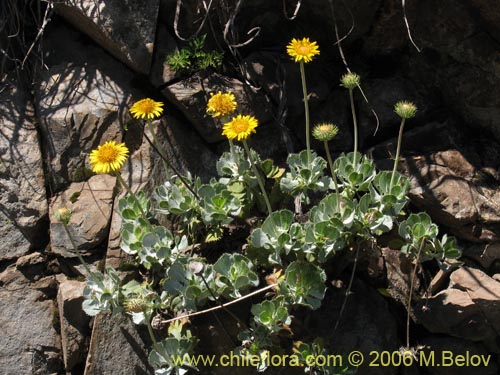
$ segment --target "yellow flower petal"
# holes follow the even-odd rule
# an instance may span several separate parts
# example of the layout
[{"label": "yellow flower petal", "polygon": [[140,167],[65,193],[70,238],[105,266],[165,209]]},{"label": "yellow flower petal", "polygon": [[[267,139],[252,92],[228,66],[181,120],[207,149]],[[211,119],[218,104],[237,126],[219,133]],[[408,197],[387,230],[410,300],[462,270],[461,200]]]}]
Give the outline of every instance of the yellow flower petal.
[{"label": "yellow flower petal", "polygon": [[223,133],[228,139],[233,140],[231,139],[243,140],[249,137],[251,134],[256,132],[255,129],[258,125],[258,121],[255,117],[247,115],[238,115],[229,122],[223,125]]},{"label": "yellow flower petal", "polygon": [[139,119],[153,119],[160,116],[163,112],[163,108],[164,103],[155,101],[149,98],[145,98],[138,101],[134,103],[130,109],[130,112],[134,118]]},{"label": "yellow flower petal", "polygon": [[210,98],[207,103],[206,113],[213,117],[220,117],[228,115],[234,112],[237,106],[234,94],[228,92],[226,93],[219,92],[215,94],[212,93]]},{"label": "yellow flower petal", "polygon": [[115,141],[108,141],[91,152],[89,157],[93,172],[98,174],[107,173],[111,171],[118,171],[120,170],[128,155],[129,151],[124,143],[117,144]]},{"label": "yellow flower petal", "polygon": [[319,48],[316,42],[311,42],[308,38],[304,38],[300,40],[293,38],[291,42],[287,46],[287,52],[289,56],[293,58],[295,62],[300,62],[302,61],[306,63],[310,62],[314,56],[320,54]]}]

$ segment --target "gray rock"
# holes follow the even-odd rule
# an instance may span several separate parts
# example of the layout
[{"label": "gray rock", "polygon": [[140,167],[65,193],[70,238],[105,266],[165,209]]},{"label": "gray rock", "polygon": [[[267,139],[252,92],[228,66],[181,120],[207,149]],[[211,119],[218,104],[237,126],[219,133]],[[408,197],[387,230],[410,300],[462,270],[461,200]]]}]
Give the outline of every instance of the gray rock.
[{"label": "gray rock", "polygon": [[83,296],[83,290],[86,283],[73,280],[64,280],[60,283],[57,298],[61,328],[61,339],[64,363],[66,371],[70,371],[74,366],[84,361],[86,356],[86,340],[89,333],[89,327],[90,317],[86,315],[82,308]]},{"label": "gray rock", "polygon": [[489,342],[497,336],[499,331],[500,311],[500,283],[478,270],[467,267],[462,267],[452,273],[450,287],[427,299],[421,301],[415,308],[415,314],[419,320],[429,331],[443,333],[468,340]]},{"label": "gray rock", "polygon": [[55,4],[56,11],[65,18],[75,27],[88,35],[110,53],[136,71],[145,74],[149,74],[155,42],[156,25],[160,0],[154,0],[143,2],[120,0],[110,0],[99,2],[88,0],[69,0]]},{"label": "gray rock", "polygon": [[37,289],[38,283],[32,284],[18,271],[13,268],[7,268],[0,276],[0,299],[2,303],[0,307],[0,325],[2,329],[2,335],[0,335],[0,374],[27,374],[44,375],[59,372],[62,368],[62,363],[60,343],[60,339],[54,327],[57,316],[56,309],[52,300],[47,299],[47,295],[41,291],[45,289],[46,281],[41,279],[40,290]]},{"label": "gray rock", "polygon": [[113,316],[109,314],[100,313],[95,319],[85,371],[84,375],[103,375],[126,374],[132,373],[144,375],[154,373],[147,361],[149,344],[145,342],[143,338],[148,336],[140,333],[137,326],[134,325],[129,318],[119,315]]},{"label": "gray rock", "polygon": [[180,77],[177,73],[171,69],[169,65],[165,62],[168,55],[178,51],[176,42],[172,35],[168,31],[166,25],[160,24],[158,27],[156,47],[154,52],[150,75],[149,78],[152,84],[156,87],[160,87],[171,82],[174,79]]},{"label": "gray rock", "polygon": [[76,257],[71,241],[66,232],[62,223],[58,222],[55,216],[58,209],[63,208],[69,208],[72,212],[71,218],[68,224],[68,228],[79,250],[90,251],[98,246],[107,240],[116,178],[109,175],[100,174],[92,177],[86,182],[73,183],[67,190],[59,194],[51,201],[50,210],[51,251],[55,253],[67,257]]},{"label": "gray rock", "polygon": [[45,184],[39,138],[35,123],[33,105],[29,98],[28,93],[10,79],[6,78],[0,94],[0,191],[0,236],[2,240],[0,246],[0,260],[12,259],[26,254],[31,250],[43,247],[47,240],[45,232],[47,227],[47,206]]}]

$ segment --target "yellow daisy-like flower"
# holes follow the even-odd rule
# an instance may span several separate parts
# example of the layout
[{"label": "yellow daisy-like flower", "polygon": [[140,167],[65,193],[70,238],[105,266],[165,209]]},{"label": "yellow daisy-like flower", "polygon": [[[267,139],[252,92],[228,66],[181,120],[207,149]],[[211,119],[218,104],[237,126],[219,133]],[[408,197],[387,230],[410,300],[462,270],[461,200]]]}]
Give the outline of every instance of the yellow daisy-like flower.
[{"label": "yellow daisy-like flower", "polygon": [[223,125],[223,133],[229,140],[235,139],[240,140],[244,140],[249,137],[251,133],[255,133],[255,129],[258,125],[258,121],[255,117],[248,115],[238,115],[229,122]]},{"label": "yellow daisy-like flower", "polygon": [[155,101],[149,98],[145,98],[138,101],[134,103],[130,109],[130,112],[134,118],[139,119],[153,119],[160,116],[163,112],[163,108],[164,103]]},{"label": "yellow daisy-like flower", "polygon": [[311,42],[308,38],[304,38],[300,40],[293,38],[291,42],[287,46],[287,51],[288,55],[292,57],[297,63],[302,61],[306,63],[310,62],[314,56],[320,54],[319,48],[316,42]]},{"label": "yellow daisy-like flower", "polygon": [[237,106],[234,94],[229,92],[223,93],[219,91],[218,93],[214,94],[212,93],[210,98],[207,104],[206,113],[213,117],[219,117],[228,115],[234,112]]},{"label": "yellow daisy-like flower", "polygon": [[100,174],[103,173],[108,173],[111,171],[119,171],[121,167],[125,161],[128,155],[129,151],[125,144],[123,143],[118,144],[114,141],[108,141],[91,152],[90,157],[90,161],[92,168],[93,172]]}]

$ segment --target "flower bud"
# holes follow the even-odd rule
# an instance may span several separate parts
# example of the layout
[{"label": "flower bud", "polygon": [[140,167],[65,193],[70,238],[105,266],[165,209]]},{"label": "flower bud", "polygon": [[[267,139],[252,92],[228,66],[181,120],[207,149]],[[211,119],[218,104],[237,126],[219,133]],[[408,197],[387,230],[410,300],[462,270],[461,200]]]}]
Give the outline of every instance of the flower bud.
[{"label": "flower bud", "polygon": [[55,216],[58,221],[67,225],[68,224],[70,220],[72,215],[72,211],[70,209],[63,207],[64,208],[60,208],[55,212]]},{"label": "flower bud", "polygon": [[396,102],[394,109],[395,113],[399,116],[404,119],[408,119],[414,117],[417,111],[417,108],[414,103],[407,101],[401,101],[397,103]]},{"label": "flower bud", "polygon": [[341,85],[350,90],[354,89],[356,87],[360,84],[360,76],[355,73],[351,72],[344,74],[341,78]]},{"label": "flower bud", "polygon": [[327,142],[331,140],[337,135],[339,130],[337,126],[333,124],[329,123],[322,123],[315,126],[312,132],[313,135],[317,140]]}]

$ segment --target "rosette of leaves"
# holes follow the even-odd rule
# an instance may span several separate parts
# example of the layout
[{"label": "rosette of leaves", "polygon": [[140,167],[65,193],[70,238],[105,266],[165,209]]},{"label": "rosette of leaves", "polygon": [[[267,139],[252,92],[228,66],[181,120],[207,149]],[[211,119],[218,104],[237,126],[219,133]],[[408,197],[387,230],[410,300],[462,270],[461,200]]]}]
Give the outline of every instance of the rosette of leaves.
[{"label": "rosette of leaves", "polygon": [[337,198],[335,194],[331,194],[326,196],[315,206],[309,211],[309,218],[313,223],[317,223],[327,221],[340,221],[344,227],[348,229],[352,227],[356,218],[356,201],[341,196],[340,208],[340,212],[337,208]]},{"label": "rosette of leaves", "polygon": [[369,188],[372,201],[377,202],[379,210],[385,214],[390,215],[395,217],[400,215],[404,207],[408,201],[407,195],[410,188],[410,183],[407,177],[396,172],[395,178],[392,188],[391,185],[391,177],[392,173],[389,171],[382,171],[377,174]]},{"label": "rosette of leaves", "polygon": [[[243,148],[237,146],[233,146],[233,151],[223,153],[216,165],[218,173],[220,177],[219,182],[225,184],[227,188],[232,194],[243,202],[246,209],[250,208],[254,202],[255,197],[260,197],[260,190],[256,177],[253,173],[250,162]],[[284,170],[274,165],[273,161],[269,159],[262,161],[258,153],[252,149],[250,151],[253,159],[260,170],[266,178],[277,179],[283,174]]]},{"label": "rosette of leaves", "polygon": [[215,283],[217,287],[217,294],[227,297],[238,298],[242,296],[242,293],[252,287],[256,287],[259,283],[259,279],[257,275],[253,270],[254,265],[248,258],[240,254],[232,254],[224,253],[213,266],[214,271],[217,273]]},{"label": "rosette of leaves", "polygon": [[149,362],[155,369],[155,375],[185,375],[192,366],[188,360],[193,353],[198,340],[193,336],[189,330],[183,333],[182,325],[178,320],[169,326],[169,337],[155,344],[148,358]]},{"label": "rosette of leaves", "polygon": [[123,297],[121,289],[121,282],[120,278],[116,272],[111,266],[106,269],[106,275],[98,271],[91,273],[87,278],[87,282],[83,292],[83,296],[84,300],[82,304],[83,310],[90,316],[94,316],[103,311],[111,311],[114,315],[123,311],[122,305]]},{"label": "rosette of leaves", "polygon": [[213,299],[211,292],[216,290],[215,279],[215,273],[211,265],[206,265],[198,261],[184,262],[180,261],[172,264],[169,268],[163,285],[164,291],[161,297],[163,303],[168,305],[175,311],[184,310],[196,311],[198,306],[202,306],[206,303],[207,299]]},{"label": "rosette of leaves", "polygon": [[399,234],[405,242],[401,249],[402,252],[413,259],[423,262],[428,260],[435,259],[440,263],[446,259],[456,259],[461,256],[461,252],[456,245],[456,241],[453,237],[449,237],[445,234],[440,241],[437,237],[438,233],[438,228],[436,224],[432,223],[431,219],[427,213],[422,212],[417,214],[411,214],[408,218],[400,224],[399,230]]},{"label": "rosette of leaves", "polygon": [[301,261],[293,261],[286,269],[284,278],[280,283],[280,293],[285,296],[287,300],[294,304],[307,306],[314,310],[320,307],[325,294],[326,289],[325,285],[326,277],[324,270],[310,263]]},{"label": "rosette of leaves", "polygon": [[306,149],[298,154],[290,154],[287,159],[287,163],[290,169],[280,181],[280,187],[283,192],[295,196],[301,196],[308,204],[308,191],[326,191],[330,184],[330,178],[324,175],[324,171],[327,166],[327,162],[323,158],[319,157],[313,152],[311,152],[311,162],[308,164],[308,154]]},{"label": "rosette of leaves", "polygon": [[344,226],[340,220],[336,219],[331,219],[333,220],[311,223],[306,226],[304,245],[301,251],[305,254],[306,258],[309,262],[315,262],[324,263],[333,253],[346,247],[346,234],[343,232]]},{"label": "rosette of leaves", "polygon": [[288,254],[293,250],[300,250],[305,235],[302,226],[298,223],[294,223],[294,216],[292,212],[288,210],[280,210],[273,213],[265,219],[261,227],[254,230],[251,234],[248,239],[249,246],[248,250],[248,254],[259,263],[264,265],[271,264],[282,264],[282,254]]},{"label": "rosette of leaves", "polygon": [[207,225],[225,225],[231,223],[233,219],[232,216],[237,216],[241,213],[242,207],[241,200],[236,197],[230,192],[225,184],[212,180],[210,184],[204,185],[199,189],[198,193],[201,199],[201,215],[203,222]]},{"label": "rosette of leaves", "polygon": [[371,181],[375,178],[376,172],[373,162],[368,158],[360,153],[356,153],[356,158],[354,153],[352,152],[347,154],[343,154],[334,161],[334,168],[341,183],[344,188],[343,194],[349,197],[353,197],[356,192],[361,191],[367,191]]},{"label": "rosette of leaves", "polygon": [[380,235],[391,230],[393,226],[393,216],[386,214],[384,214],[380,207],[380,202],[373,201],[371,194],[364,194],[361,198],[357,206],[357,219],[358,227],[356,232],[357,236],[366,239],[370,238],[374,235]]},{"label": "rosette of leaves", "polygon": [[142,237],[142,247],[137,253],[139,261],[142,265],[148,269],[156,265],[169,265],[174,262],[179,255],[180,252],[188,246],[188,241],[186,236],[179,237],[174,235],[163,226],[156,226]]},{"label": "rosette of leaves", "polygon": [[[198,199],[185,186],[180,179],[175,179],[175,182],[167,181],[156,189],[155,194],[158,205],[157,212],[164,214],[172,214],[177,216],[181,221],[188,232],[192,233],[200,222],[201,208]],[[199,178],[196,178],[193,183],[189,175],[185,178],[193,187],[194,191],[198,191],[201,186],[201,182]]]},{"label": "rosette of leaves", "polygon": [[[137,201],[132,195],[127,195],[121,198],[118,203],[118,208],[122,218],[124,222],[132,222],[137,220],[141,220],[147,226],[146,220],[142,217],[141,206],[143,211],[147,214],[151,211],[151,201],[143,191],[136,193]],[[139,202],[141,207],[139,207],[138,201]]]},{"label": "rosette of leaves", "polygon": [[271,300],[266,300],[258,304],[254,304],[251,309],[255,323],[265,327],[270,333],[278,333],[283,327],[283,325],[290,326],[292,317],[289,315],[288,306],[283,296],[281,296]]}]

